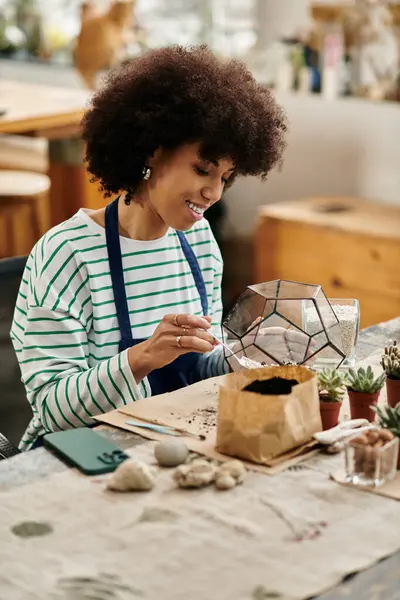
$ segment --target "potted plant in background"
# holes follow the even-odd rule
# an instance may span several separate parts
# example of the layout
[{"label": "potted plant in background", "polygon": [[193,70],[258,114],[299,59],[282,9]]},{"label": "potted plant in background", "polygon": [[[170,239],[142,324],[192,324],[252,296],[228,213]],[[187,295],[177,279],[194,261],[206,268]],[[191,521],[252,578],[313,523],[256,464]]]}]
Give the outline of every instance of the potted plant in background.
[{"label": "potted plant in background", "polygon": [[350,368],[345,381],[349,397],[350,409],[352,419],[364,418],[371,422],[375,421],[375,413],[372,407],[376,406],[379,398],[380,392],[384,385],[386,377],[385,373],[375,377],[372,367],[368,366],[365,370],[362,366],[356,371]]},{"label": "potted plant in background", "polygon": [[[379,425],[384,428],[387,429],[397,437],[400,438],[400,402],[394,407],[387,405],[383,407],[375,407],[375,412],[377,413]],[[400,454],[399,452],[397,467],[398,470],[400,470]]]},{"label": "potted plant in background", "polygon": [[385,347],[385,351],[382,357],[381,364],[387,376],[386,383],[387,399],[388,403],[391,407],[395,407],[400,401],[400,349],[395,339],[393,344],[388,347]]},{"label": "potted plant in background", "polygon": [[344,374],[343,374],[335,369],[326,368],[317,374],[319,392],[321,420],[322,420],[323,430],[327,430],[338,425],[339,415],[345,390],[344,379]]}]

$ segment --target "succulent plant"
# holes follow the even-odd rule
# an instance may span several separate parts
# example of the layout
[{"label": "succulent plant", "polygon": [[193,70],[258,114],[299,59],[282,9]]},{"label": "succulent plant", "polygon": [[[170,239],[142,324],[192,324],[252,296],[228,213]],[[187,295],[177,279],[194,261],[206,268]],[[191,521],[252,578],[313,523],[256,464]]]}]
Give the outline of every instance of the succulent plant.
[{"label": "succulent plant", "polygon": [[349,369],[345,383],[347,388],[351,391],[369,394],[374,394],[380,391],[384,385],[386,378],[386,374],[382,373],[380,376],[375,378],[374,373],[370,365],[365,370],[362,366],[356,371]]},{"label": "succulent plant", "polygon": [[340,402],[342,401],[345,390],[344,374],[343,374],[335,369],[324,368],[317,376],[320,399],[327,402]]},{"label": "succulent plant", "polygon": [[380,426],[392,432],[395,436],[400,438],[400,404],[393,408],[388,405],[382,407],[374,407],[373,410],[377,413]]},{"label": "succulent plant", "polygon": [[400,348],[397,344],[397,340],[394,340],[393,344],[388,347],[385,347],[385,350],[381,360],[381,364],[388,378],[400,380]]}]

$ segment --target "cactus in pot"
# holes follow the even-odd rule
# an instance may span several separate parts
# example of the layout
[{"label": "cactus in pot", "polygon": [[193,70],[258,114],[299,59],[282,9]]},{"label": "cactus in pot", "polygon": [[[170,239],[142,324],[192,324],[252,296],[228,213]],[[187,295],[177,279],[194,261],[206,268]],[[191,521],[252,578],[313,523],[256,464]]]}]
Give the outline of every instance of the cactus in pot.
[{"label": "cactus in pot", "polygon": [[385,382],[386,376],[384,372],[376,378],[371,366],[368,366],[367,369],[360,367],[357,372],[350,368],[346,380],[346,386],[350,392],[351,391],[367,394],[373,394],[380,392]]},{"label": "cactus in pot", "polygon": [[382,368],[383,368],[387,377],[386,382],[386,386],[388,403],[391,407],[395,407],[400,401],[400,349],[395,339],[393,344],[385,348],[381,361]]},{"label": "cactus in pot", "polygon": [[343,397],[345,392],[344,375],[335,369],[328,369],[326,368],[319,372],[317,376],[320,402],[320,410],[323,430],[326,430],[336,426],[338,424],[340,409],[341,409]]},{"label": "cactus in pot", "polygon": [[350,369],[346,377],[346,385],[348,392],[350,405],[351,419],[366,418],[371,422],[375,420],[375,413],[372,407],[376,406],[379,398],[380,392],[384,385],[386,377],[385,372],[376,377],[370,365],[365,369],[361,367],[356,371]]}]

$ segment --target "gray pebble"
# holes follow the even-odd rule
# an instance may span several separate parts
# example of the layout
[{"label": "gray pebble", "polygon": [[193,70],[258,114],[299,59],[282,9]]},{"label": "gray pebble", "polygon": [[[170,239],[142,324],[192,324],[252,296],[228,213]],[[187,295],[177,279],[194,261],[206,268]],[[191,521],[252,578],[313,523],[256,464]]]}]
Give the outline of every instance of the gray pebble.
[{"label": "gray pebble", "polygon": [[175,440],[162,441],[157,444],[154,451],[155,457],[160,466],[169,467],[175,467],[185,462],[189,453],[187,446],[182,440],[175,439]]}]

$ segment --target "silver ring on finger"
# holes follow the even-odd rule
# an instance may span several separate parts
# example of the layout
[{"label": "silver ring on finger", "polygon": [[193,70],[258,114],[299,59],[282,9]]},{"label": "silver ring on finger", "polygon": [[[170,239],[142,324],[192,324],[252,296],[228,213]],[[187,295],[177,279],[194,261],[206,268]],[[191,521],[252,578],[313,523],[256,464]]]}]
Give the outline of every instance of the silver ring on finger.
[{"label": "silver ring on finger", "polygon": [[176,343],[177,347],[182,348],[181,341],[181,337],[183,336],[177,336],[176,339]]},{"label": "silver ring on finger", "polygon": [[180,327],[178,320],[178,315],[175,314],[174,317],[173,321],[176,326],[179,327]]},{"label": "silver ring on finger", "polygon": [[182,331],[182,335],[184,336],[187,336],[189,333],[189,327],[185,326],[183,326],[181,327]]}]

